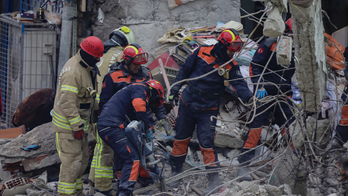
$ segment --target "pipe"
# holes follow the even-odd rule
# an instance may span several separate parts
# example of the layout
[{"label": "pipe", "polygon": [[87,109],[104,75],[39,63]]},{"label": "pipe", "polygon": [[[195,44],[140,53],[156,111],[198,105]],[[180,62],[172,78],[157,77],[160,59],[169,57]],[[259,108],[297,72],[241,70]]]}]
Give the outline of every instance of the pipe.
[{"label": "pipe", "polygon": [[[158,61],[161,69],[162,75],[164,79],[166,86],[167,90],[171,89],[170,88],[170,84],[165,70],[164,65],[161,58],[159,58]],[[175,115],[176,118],[178,115],[178,108],[179,107],[175,106],[173,108]]]}]

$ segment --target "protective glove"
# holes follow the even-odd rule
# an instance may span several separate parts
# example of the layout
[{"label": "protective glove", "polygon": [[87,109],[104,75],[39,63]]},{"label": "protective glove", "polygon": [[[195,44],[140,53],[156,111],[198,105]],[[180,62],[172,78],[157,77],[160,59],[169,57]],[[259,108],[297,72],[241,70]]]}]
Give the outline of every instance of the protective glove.
[{"label": "protective glove", "polygon": [[165,129],[166,133],[168,136],[171,135],[172,129],[171,125],[165,120],[167,119],[162,119],[158,121],[158,127],[160,132],[162,132],[162,127]]},{"label": "protective glove", "polygon": [[84,135],[84,131],[82,130],[78,131],[73,131],[73,137],[78,140],[82,140],[84,136],[83,133]]},{"label": "protective glove", "polygon": [[145,140],[148,142],[152,140],[153,138],[152,130],[151,129],[147,129],[149,130],[145,133]]},{"label": "protective glove", "polygon": [[258,98],[262,98],[266,96],[267,95],[268,95],[267,91],[263,88],[259,89],[258,88],[256,95]]},{"label": "protective glove", "polygon": [[179,105],[179,96],[178,91],[171,90],[171,92],[168,98],[169,98],[169,100],[170,104],[174,107]]}]

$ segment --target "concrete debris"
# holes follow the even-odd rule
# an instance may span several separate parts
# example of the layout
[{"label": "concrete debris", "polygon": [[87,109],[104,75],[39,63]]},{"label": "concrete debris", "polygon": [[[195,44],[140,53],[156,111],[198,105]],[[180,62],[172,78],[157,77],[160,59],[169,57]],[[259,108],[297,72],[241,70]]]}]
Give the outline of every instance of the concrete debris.
[{"label": "concrete debris", "polygon": [[221,193],[214,194],[211,196],[227,196],[231,195],[236,196],[252,196],[256,195],[261,196],[294,196],[294,194],[292,194],[290,189],[288,185],[286,184],[282,185],[278,187],[270,185],[261,185],[257,184],[253,181],[249,182],[248,181],[244,181],[244,182],[237,183],[235,184],[231,187],[227,188]]},{"label": "concrete debris", "polygon": [[[280,13],[280,11],[278,7],[274,6],[273,7],[269,13],[267,18],[264,24],[263,33],[266,37],[267,36],[271,38],[274,38],[282,35],[285,29],[285,24]],[[272,5],[270,2],[266,5],[269,7],[273,6]]]},{"label": "concrete debris", "polygon": [[[41,168],[60,163],[55,144],[55,134],[52,130],[52,123],[50,122],[35,128],[30,132],[19,137],[5,144],[1,147],[0,158],[1,163],[4,170],[8,171],[12,171],[19,168],[23,166],[25,171],[29,171]],[[29,145],[36,145],[40,144],[41,148],[37,150],[33,151],[25,151],[19,148],[24,144]]]},{"label": "concrete debris", "polygon": [[225,147],[233,148],[237,149],[242,147],[244,141],[239,138],[234,138],[227,134],[217,133],[215,137],[214,144],[216,146],[222,148],[227,148]]},{"label": "concrete debris", "polygon": [[3,183],[1,191],[2,191],[0,195],[5,196],[12,196],[18,194],[23,194],[25,193],[27,189],[31,187],[31,180],[28,178],[18,177],[7,181]]}]

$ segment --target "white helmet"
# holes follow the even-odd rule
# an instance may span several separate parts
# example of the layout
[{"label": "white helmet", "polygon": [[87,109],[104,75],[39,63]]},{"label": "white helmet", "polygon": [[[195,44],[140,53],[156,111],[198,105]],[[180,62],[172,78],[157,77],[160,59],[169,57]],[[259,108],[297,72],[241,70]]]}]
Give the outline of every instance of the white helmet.
[{"label": "white helmet", "polygon": [[127,26],[123,26],[123,27],[118,28],[112,31],[110,35],[109,34],[109,39],[110,39],[115,35],[116,35],[121,39],[127,42],[126,45],[128,45],[134,43],[135,41],[134,35],[132,31]]}]

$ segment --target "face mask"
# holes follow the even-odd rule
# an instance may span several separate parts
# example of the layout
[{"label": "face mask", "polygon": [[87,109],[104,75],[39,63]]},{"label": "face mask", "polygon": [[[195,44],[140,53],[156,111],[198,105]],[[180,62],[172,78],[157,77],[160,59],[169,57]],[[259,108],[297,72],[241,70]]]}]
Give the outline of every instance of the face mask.
[{"label": "face mask", "polygon": [[80,54],[82,58],[90,67],[94,67],[96,64],[97,63],[100,61],[98,60],[94,57],[86,52],[82,49],[80,51]]}]

